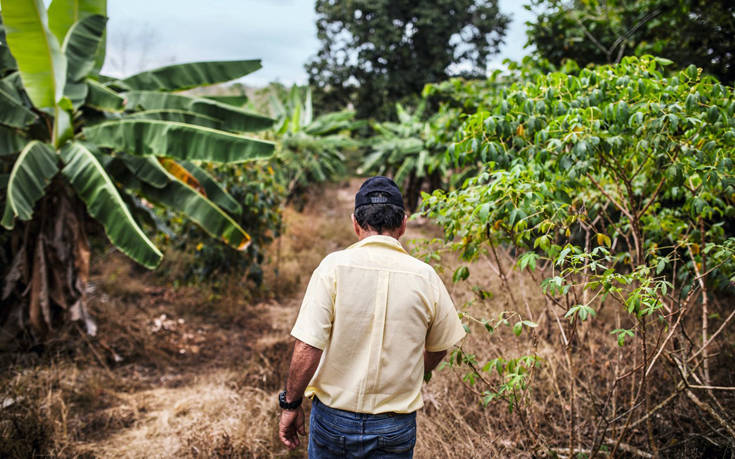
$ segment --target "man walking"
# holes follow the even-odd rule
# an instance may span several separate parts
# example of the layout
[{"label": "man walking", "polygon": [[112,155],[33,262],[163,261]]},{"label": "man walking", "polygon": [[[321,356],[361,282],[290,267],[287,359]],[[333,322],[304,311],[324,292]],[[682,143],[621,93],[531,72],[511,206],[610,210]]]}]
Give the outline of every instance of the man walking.
[{"label": "man walking", "polygon": [[365,181],[356,195],[353,226],[359,241],[348,248],[328,255],[313,273],[291,334],[296,339],[286,388],[278,397],[282,410],[279,427],[279,438],[291,450],[300,444],[299,435],[305,435],[304,414],[301,402],[304,395],[312,398],[308,452],[310,458],[347,457],[412,457],[416,436],[416,411],[422,407],[421,387],[423,378],[465,334],[447,290],[432,267],[408,255],[398,240],[407,227],[401,192],[390,178],[378,176]]}]

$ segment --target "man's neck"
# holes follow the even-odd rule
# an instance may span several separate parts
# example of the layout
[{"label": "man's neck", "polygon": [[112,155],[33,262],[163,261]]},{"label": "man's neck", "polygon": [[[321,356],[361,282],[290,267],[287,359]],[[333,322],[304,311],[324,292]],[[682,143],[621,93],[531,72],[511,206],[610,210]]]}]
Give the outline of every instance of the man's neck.
[{"label": "man's neck", "polygon": [[376,231],[372,231],[368,230],[369,231],[362,230],[358,236],[358,240],[361,241],[366,238],[368,237],[380,235],[385,236],[391,237],[397,240],[399,239],[399,237],[396,233],[392,232],[388,232],[380,233]]}]

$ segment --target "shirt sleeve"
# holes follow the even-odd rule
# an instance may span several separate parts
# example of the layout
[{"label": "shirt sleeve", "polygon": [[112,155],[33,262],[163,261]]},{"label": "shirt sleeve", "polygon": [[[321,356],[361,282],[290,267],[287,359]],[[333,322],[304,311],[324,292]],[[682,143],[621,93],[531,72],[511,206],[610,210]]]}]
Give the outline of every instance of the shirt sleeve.
[{"label": "shirt sleeve", "polygon": [[457,343],[464,337],[466,333],[450,296],[445,286],[437,274],[434,281],[437,283],[436,292],[435,314],[427,332],[426,345],[426,350],[430,352],[437,352],[447,350]]},{"label": "shirt sleeve", "polygon": [[320,350],[324,349],[330,338],[334,314],[334,284],[325,273],[321,265],[313,273],[309,283],[295,324],[291,332],[292,336],[301,341]]}]

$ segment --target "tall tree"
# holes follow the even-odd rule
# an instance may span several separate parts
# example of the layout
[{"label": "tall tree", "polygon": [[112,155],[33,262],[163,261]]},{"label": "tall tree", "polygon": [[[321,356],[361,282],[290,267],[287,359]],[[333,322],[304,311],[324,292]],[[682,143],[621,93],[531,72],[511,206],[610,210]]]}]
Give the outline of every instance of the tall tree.
[{"label": "tall tree", "polygon": [[527,31],[529,45],[533,45],[542,56],[557,64],[568,57],[583,65],[590,63],[616,63],[625,55],[655,54],[674,60],[681,68],[693,64],[730,85],[735,79],[735,4],[730,0],[532,0],[530,6],[540,11],[535,22],[531,23]]},{"label": "tall tree", "polygon": [[371,116],[389,118],[395,116],[393,109],[395,102],[414,94],[418,95],[426,83],[443,80],[453,75],[480,77],[485,75],[487,57],[499,51],[510,18],[500,12],[497,0],[436,0],[432,1],[400,0],[316,0],[318,38],[323,42],[318,54],[306,66],[318,105],[326,109],[339,109],[352,102],[360,118]]}]

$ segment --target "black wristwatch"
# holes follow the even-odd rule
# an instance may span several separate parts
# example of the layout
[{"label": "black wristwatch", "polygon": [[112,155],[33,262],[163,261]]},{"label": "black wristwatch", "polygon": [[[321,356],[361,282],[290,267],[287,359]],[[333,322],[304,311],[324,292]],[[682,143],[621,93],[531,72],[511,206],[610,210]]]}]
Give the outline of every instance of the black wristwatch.
[{"label": "black wristwatch", "polygon": [[291,402],[290,403],[286,401],[286,392],[285,390],[279,394],[279,404],[281,409],[288,410],[294,410],[300,406],[302,402],[303,398],[301,397],[298,399]]}]

